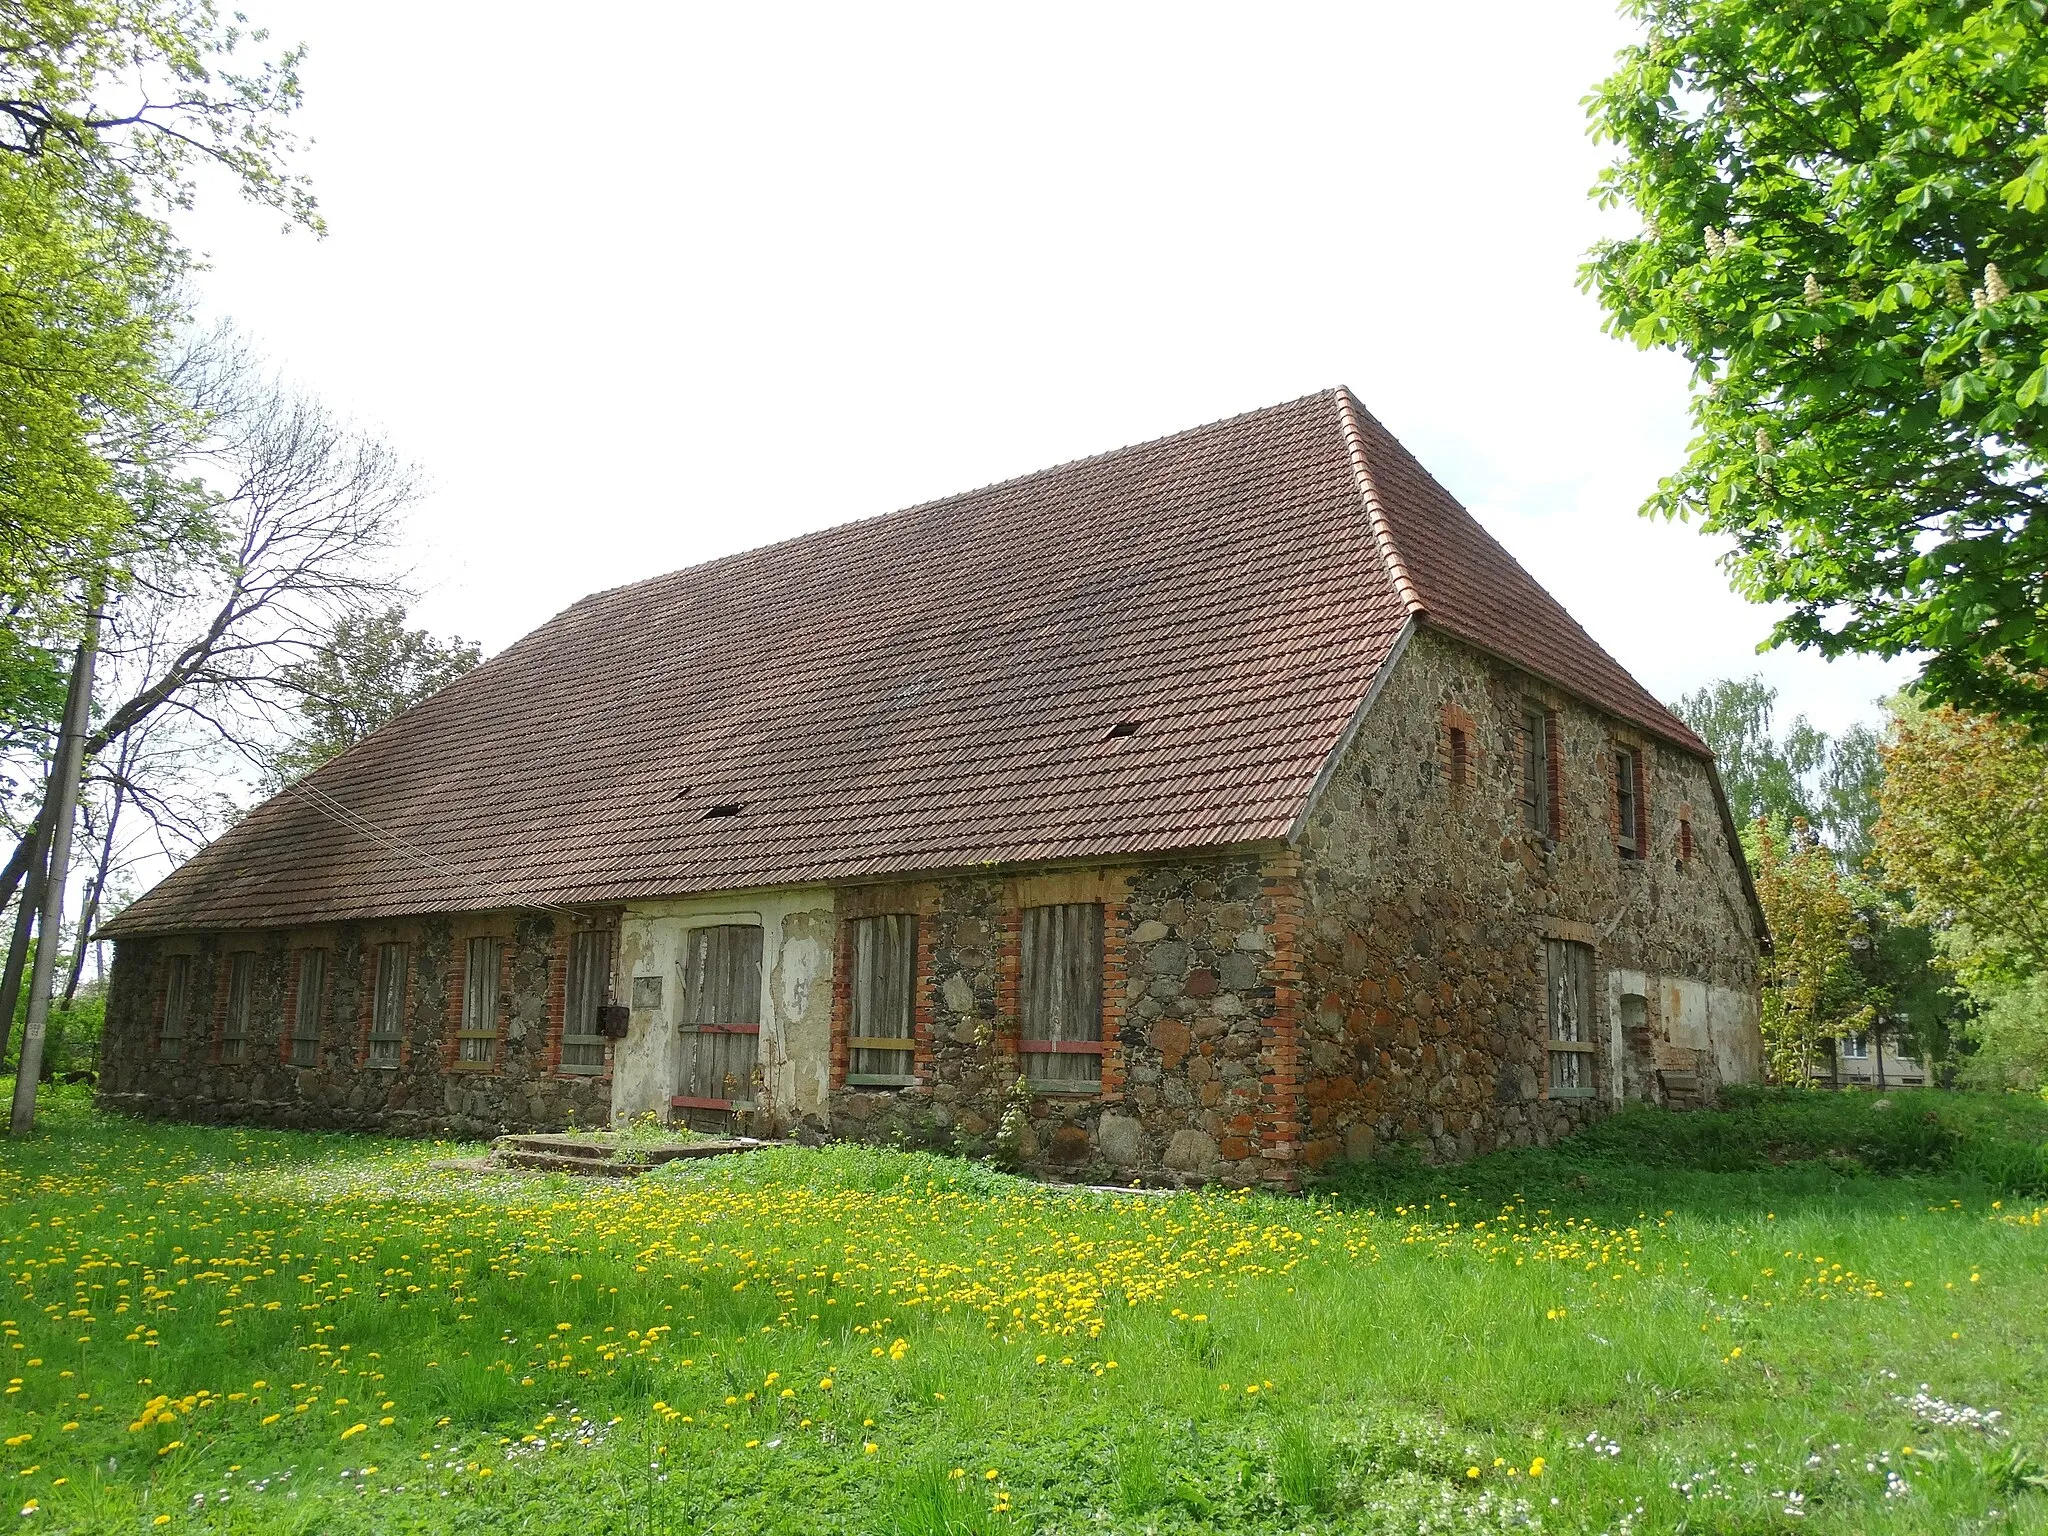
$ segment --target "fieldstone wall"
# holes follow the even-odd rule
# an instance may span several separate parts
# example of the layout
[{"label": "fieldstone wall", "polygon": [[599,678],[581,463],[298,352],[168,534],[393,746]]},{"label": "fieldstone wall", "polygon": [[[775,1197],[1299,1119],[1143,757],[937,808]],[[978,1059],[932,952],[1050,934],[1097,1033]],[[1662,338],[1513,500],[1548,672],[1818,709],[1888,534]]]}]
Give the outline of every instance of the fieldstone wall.
[{"label": "fieldstone wall", "polygon": [[[1300,1039],[1305,1162],[1310,1168],[1411,1142],[1441,1161],[1469,1157],[1508,1143],[1549,1142],[1625,1098],[1710,1100],[1720,1078],[1716,1051],[1673,1043],[1657,978],[1687,978],[1735,999],[1755,999],[1757,930],[1703,761],[1623,727],[1527,676],[1424,627],[1418,630],[1331,776],[1302,837],[1304,923]],[[1593,946],[1597,1097],[1589,1101],[1549,1096],[1544,938],[1572,939]],[[1525,829],[1520,801],[1523,700],[1545,704],[1558,740],[1551,789],[1556,825],[1549,839]],[[1616,743],[1642,754],[1648,840],[1639,857],[1623,857],[1617,845]],[[1646,1022],[1614,1053],[1611,980],[1624,971],[1651,977]],[[1721,1060],[1748,1060],[1741,1041],[1725,1042]]]},{"label": "fieldstone wall", "polygon": [[[98,1097],[107,1108],[165,1118],[477,1138],[513,1131],[609,1123],[611,1076],[558,1073],[566,931],[545,915],[478,914],[322,929],[126,939],[116,943]],[[497,1057],[489,1067],[456,1067],[454,1057],[467,939],[485,933],[503,938]],[[378,946],[390,941],[409,945],[404,1034],[397,1068],[368,1066],[366,1044]],[[328,951],[316,1066],[293,1066],[290,1045],[300,952],[309,947]],[[249,1033],[242,1061],[221,1060],[220,1036],[231,953],[255,953]],[[159,1042],[166,958],[175,953],[192,957],[187,1029],[177,1060],[165,1060]]]},{"label": "fieldstone wall", "polygon": [[[1035,1171],[1062,1178],[1159,1183],[1289,1183],[1293,1174],[1292,1083],[1275,1085],[1270,1071],[1281,1039],[1291,1031],[1291,933],[1284,924],[1293,885],[1254,853],[1013,876],[975,876],[841,893],[842,922],[875,910],[917,911],[920,916],[917,1085],[896,1089],[845,1084],[844,997],[835,1009],[835,1073],[828,1131],[842,1138],[1008,1157]],[[1101,1093],[1031,1093],[1018,1091],[1017,944],[1023,906],[1100,899],[1105,913],[1104,1056]],[[1015,1109],[1014,1137],[1002,1144],[1004,1117]]]}]

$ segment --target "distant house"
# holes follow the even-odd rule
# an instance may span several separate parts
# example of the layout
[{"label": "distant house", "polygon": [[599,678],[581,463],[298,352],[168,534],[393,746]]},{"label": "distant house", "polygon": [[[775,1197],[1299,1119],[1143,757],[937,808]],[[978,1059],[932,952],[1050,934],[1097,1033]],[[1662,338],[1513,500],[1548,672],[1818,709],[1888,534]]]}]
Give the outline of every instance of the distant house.
[{"label": "distant house", "polygon": [[1841,1037],[1835,1043],[1834,1062],[1818,1064],[1812,1071],[1815,1078],[1845,1087],[1900,1088],[1925,1086],[1928,1077],[1924,1065],[1914,1057],[1904,1054],[1895,1038],[1875,1032],[1858,1032]]},{"label": "distant house", "polygon": [[654,1114],[702,1125],[988,1150],[1010,1112],[1016,1153],[1036,1169],[1081,1175],[1292,1185],[1303,1170],[1409,1141],[1444,1159],[1555,1137],[1621,1100],[1695,1103],[1760,1073],[1756,980],[1762,922],[1707,749],[1594,642],[1347,392],[1340,389],[902,512],[838,527],[587,598],[243,820],[119,917],[101,1091],[107,1105],[158,1115],[469,1135]]}]

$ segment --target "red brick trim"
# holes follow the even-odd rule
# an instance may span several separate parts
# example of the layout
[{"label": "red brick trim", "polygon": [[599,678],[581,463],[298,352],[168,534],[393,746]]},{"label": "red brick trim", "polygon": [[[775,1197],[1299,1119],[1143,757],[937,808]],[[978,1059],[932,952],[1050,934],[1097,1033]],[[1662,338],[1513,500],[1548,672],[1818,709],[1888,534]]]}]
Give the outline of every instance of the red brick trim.
[{"label": "red brick trim", "polygon": [[1262,862],[1262,889],[1270,909],[1269,928],[1274,948],[1267,967],[1273,984],[1273,1013],[1266,1029],[1261,1064],[1263,1093],[1257,1133],[1260,1156],[1267,1162],[1266,1183],[1290,1189],[1298,1183],[1302,1137],[1298,1021],[1303,981],[1301,942],[1305,913],[1300,883],[1300,855],[1291,849],[1268,855]]},{"label": "red brick trim", "polygon": [[1478,725],[1469,712],[1452,703],[1445,703],[1440,712],[1440,743],[1447,786],[1453,805],[1461,804],[1465,793],[1477,783],[1480,753]]},{"label": "red brick trim", "polygon": [[933,941],[938,887],[927,882],[912,886],[894,885],[840,893],[835,903],[834,962],[829,1024],[828,1084],[830,1092],[846,1091],[851,1051],[851,986],[854,957],[853,924],[863,918],[893,914],[910,915],[916,922],[913,964],[911,1036],[914,1042],[911,1087],[931,1083],[935,1070],[932,1034],[935,1022]]},{"label": "red brick trim", "polygon": [[1098,1034],[1103,1045],[1100,1070],[1100,1097],[1105,1104],[1122,1102],[1126,1070],[1121,1029],[1132,1002],[1127,950],[1130,927],[1130,892],[1133,881],[1130,872],[1119,871],[1106,876],[1104,896],[1104,950],[1102,961],[1101,1015]]},{"label": "red brick trim", "polygon": [[[542,1071],[551,1075],[584,1076],[589,1074],[561,1074],[559,1070],[566,1026],[566,983],[574,934],[579,930],[564,922],[557,922],[549,952],[549,971],[545,986],[546,1010]],[[605,1071],[610,1067],[610,1042],[606,1041]]]}]

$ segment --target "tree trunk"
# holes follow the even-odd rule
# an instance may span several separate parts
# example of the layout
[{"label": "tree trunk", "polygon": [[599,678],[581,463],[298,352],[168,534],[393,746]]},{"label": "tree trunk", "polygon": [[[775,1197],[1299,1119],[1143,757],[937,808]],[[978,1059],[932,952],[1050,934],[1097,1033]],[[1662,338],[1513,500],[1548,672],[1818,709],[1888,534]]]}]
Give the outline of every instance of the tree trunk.
[{"label": "tree trunk", "polygon": [[96,579],[89,590],[86,632],[79,645],[67,697],[63,732],[45,801],[50,805],[47,864],[37,929],[44,936],[36,951],[13,1097],[9,1132],[18,1137],[32,1132],[62,912],[78,786],[87,732],[90,728],[91,694],[99,634],[101,589]]},{"label": "tree trunk", "polygon": [[88,947],[88,940],[97,916],[109,874],[118,821],[123,807],[132,737],[124,736],[117,764],[112,796],[99,849],[96,868],[88,885],[80,915],[77,938],[63,998],[63,1008],[70,1009],[80,982]]},{"label": "tree trunk", "polygon": [[30,851],[32,861],[23,860],[27,879],[22,891],[4,973],[0,975],[0,1060],[4,1062],[20,997],[23,975],[27,965],[36,914],[41,907],[45,849],[42,833],[47,824],[48,798],[20,846]]}]

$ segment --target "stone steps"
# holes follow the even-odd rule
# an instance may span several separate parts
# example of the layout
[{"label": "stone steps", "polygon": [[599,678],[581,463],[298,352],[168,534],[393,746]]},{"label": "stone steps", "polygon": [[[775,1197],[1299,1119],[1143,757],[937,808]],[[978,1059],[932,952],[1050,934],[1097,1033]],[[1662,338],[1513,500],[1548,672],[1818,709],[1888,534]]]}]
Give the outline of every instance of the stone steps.
[{"label": "stone steps", "polygon": [[665,1163],[680,1159],[725,1155],[775,1144],[750,1137],[707,1138],[632,1148],[630,1153],[594,1138],[560,1133],[503,1134],[493,1141],[486,1165],[491,1169],[562,1173],[583,1177],[633,1178]]}]

